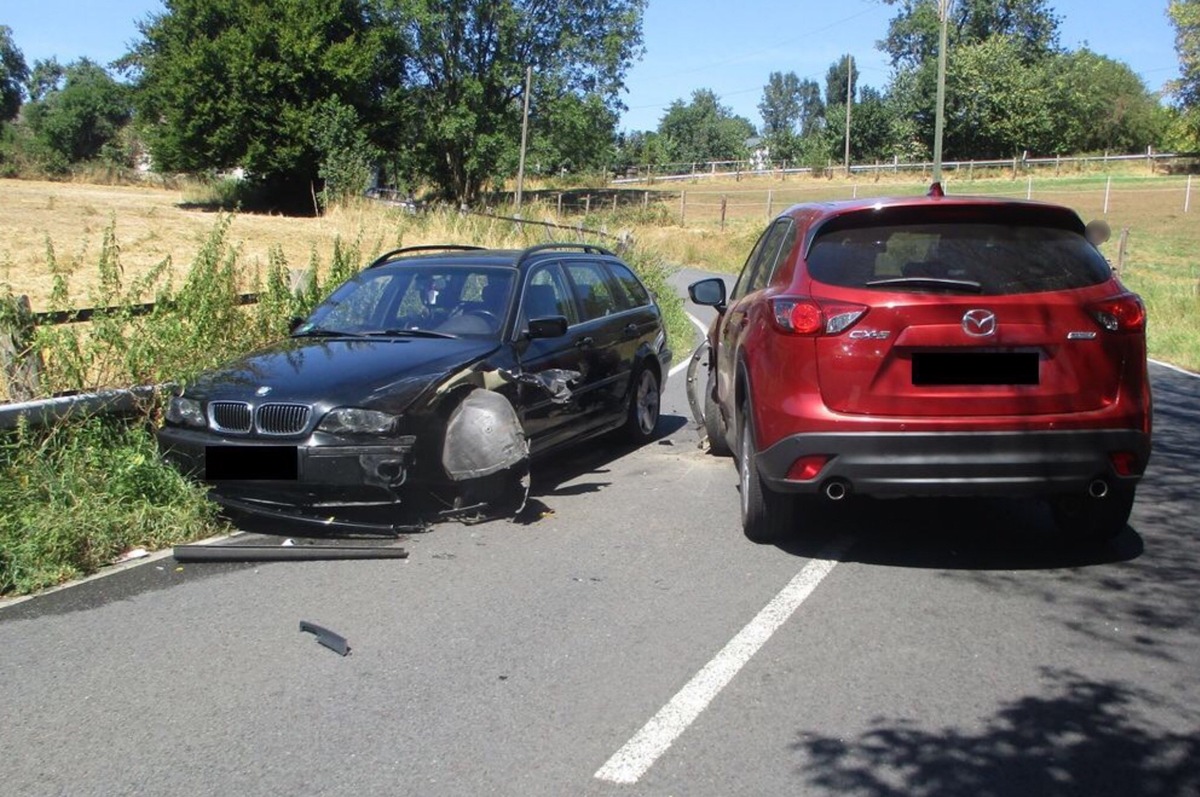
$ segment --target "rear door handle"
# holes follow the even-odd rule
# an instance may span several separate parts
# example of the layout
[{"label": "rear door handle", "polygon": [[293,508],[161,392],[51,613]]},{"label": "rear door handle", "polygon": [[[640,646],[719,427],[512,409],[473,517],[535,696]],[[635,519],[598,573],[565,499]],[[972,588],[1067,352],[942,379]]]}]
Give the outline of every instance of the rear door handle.
[{"label": "rear door handle", "polygon": [[583,349],[592,347],[594,343],[594,339],[590,336],[585,336],[576,340],[575,345],[578,348]]},{"label": "rear door handle", "polygon": [[625,326],[623,331],[625,336],[628,338],[638,337],[639,333],[639,328],[637,324],[633,323],[630,323]]}]

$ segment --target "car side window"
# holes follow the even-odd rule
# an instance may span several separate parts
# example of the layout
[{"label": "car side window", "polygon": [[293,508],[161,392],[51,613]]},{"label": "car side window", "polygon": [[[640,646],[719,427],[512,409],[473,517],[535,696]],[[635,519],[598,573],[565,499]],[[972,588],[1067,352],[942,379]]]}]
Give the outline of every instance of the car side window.
[{"label": "car side window", "polygon": [[581,313],[581,321],[587,321],[607,315],[617,310],[613,292],[602,264],[596,261],[575,260],[567,262],[566,269],[572,282],[577,303]]},{"label": "car side window", "polygon": [[785,241],[789,240],[794,243],[795,226],[790,218],[781,218],[763,233],[747,261],[731,295],[731,300],[737,300],[750,293],[761,289],[768,284],[774,271]]},{"label": "car side window", "polygon": [[529,319],[542,318],[560,315],[566,317],[569,326],[580,322],[573,301],[571,287],[560,264],[554,263],[538,267],[531,272],[527,281],[522,304],[520,327],[525,328]]},{"label": "car side window", "polygon": [[616,295],[619,309],[629,309],[649,305],[651,300],[648,292],[639,280],[627,266],[618,262],[610,262],[606,265],[615,279]]},{"label": "car side window", "polygon": [[761,287],[765,287],[772,282],[780,266],[784,262],[794,246],[797,238],[797,226],[792,219],[786,219],[778,225],[780,234],[779,242],[769,268],[764,267],[764,276]]},{"label": "car side window", "polygon": [[739,299],[749,292],[748,287],[752,278],[754,270],[760,259],[761,253],[766,243],[772,228],[768,228],[760,236],[745,263],[730,296],[731,301]]},{"label": "car side window", "polygon": [[763,289],[769,284],[781,255],[785,241],[794,230],[794,226],[790,219],[779,219],[772,227],[767,237],[746,292],[752,292]]}]

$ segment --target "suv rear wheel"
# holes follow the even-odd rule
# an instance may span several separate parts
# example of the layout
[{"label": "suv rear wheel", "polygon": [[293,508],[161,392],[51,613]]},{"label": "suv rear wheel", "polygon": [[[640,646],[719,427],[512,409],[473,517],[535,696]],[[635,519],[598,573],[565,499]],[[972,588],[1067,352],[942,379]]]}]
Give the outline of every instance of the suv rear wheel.
[{"label": "suv rear wheel", "polygon": [[776,492],[764,483],[757,467],[757,454],[748,405],[742,409],[737,463],[739,472],[741,517],[745,535],[754,542],[767,543],[778,542],[793,531],[796,515],[796,502],[793,496]]}]

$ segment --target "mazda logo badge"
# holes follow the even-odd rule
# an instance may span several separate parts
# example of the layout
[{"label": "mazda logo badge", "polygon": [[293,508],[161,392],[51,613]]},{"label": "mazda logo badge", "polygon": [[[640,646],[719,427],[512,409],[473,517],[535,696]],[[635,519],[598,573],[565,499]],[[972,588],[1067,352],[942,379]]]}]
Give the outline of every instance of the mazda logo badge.
[{"label": "mazda logo badge", "polygon": [[975,337],[985,337],[995,334],[996,328],[996,318],[994,313],[988,310],[980,309],[972,309],[965,313],[962,319],[962,328],[969,335]]}]

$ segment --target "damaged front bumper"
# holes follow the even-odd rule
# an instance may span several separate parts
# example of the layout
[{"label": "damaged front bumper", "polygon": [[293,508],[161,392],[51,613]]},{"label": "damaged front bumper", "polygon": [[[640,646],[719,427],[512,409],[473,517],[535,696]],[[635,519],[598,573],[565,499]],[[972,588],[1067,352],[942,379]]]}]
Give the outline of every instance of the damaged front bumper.
[{"label": "damaged front bumper", "polygon": [[[506,397],[489,390],[472,390],[455,406],[442,431],[431,430],[418,453],[416,435],[374,438],[359,445],[319,431],[302,440],[220,435],[208,431],[169,425],[159,429],[158,442],[164,459],[186,474],[211,483],[210,498],[230,510],[286,522],[316,526],[326,531],[349,530],[388,532],[423,527],[422,515],[485,517],[518,512],[527,499],[529,447],[518,417]],[[436,437],[442,438],[440,462],[435,461]],[[404,515],[411,522],[397,525],[396,518]],[[417,459],[423,461],[417,474]]]},{"label": "damaged front bumper", "polygon": [[333,508],[395,505],[401,502],[402,488],[409,482],[414,462],[415,436],[395,437],[381,443],[354,445],[317,439],[319,434],[300,441],[288,441],[232,438],[167,425],[158,431],[158,442],[163,458],[185,474],[213,484],[212,499],[237,510],[267,515],[285,514],[290,519],[319,519],[329,517]]}]

